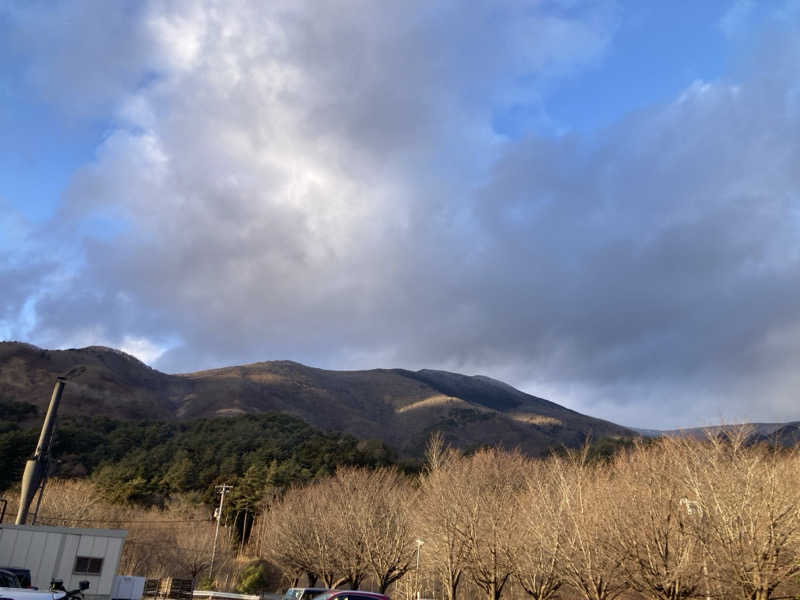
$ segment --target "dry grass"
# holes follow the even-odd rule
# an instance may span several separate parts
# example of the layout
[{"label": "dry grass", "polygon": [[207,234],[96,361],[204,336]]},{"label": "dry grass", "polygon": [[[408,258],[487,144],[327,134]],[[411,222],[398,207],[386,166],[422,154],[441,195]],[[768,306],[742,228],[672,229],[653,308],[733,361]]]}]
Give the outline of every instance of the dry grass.
[{"label": "dry grass", "polygon": [[438,394],[396,409],[394,411],[398,414],[419,409],[440,408],[464,408],[477,410],[481,412],[497,412],[485,407],[467,402],[459,398]]},{"label": "dry grass", "polygon": [[530,413],[510,413],[509,417],[517,421],[523,422],[528,424],[545,427],[557,427],[562,425],[564,421],[548,416]]}]

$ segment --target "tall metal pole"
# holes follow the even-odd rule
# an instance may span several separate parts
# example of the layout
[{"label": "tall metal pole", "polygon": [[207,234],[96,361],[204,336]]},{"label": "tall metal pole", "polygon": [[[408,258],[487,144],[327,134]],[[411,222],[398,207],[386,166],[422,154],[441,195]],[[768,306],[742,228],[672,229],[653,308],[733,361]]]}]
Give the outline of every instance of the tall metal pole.
[{"label": "tall metal pole", "polygon": [[27,461],[23,476],[20,497],[20,503],[15,525],[25,525],[31,503],[38,490],[40,494],[40,500],[47,474],[49,451],[53,435],[58,408],[65,383],[67,380],[65,375],[57,378],[49,406],[42,428],[35,452],[32,458]]},{"label": "tall metal pole", "polygon": [[224,502],[225,493],[233,487],[227,484],[217,485],[215,489],[220,493],[220,503],[217,512],[216,526],[209,571],[209,579],[213,580],[213,570],[218,536],[220,523]]}]

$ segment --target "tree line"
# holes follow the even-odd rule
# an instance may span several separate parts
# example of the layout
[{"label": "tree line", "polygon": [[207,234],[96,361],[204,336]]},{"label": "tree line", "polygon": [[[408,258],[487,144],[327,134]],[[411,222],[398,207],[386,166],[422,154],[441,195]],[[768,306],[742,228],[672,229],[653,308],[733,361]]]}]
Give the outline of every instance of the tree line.
[{"label": "tree line", "polygon": [[746,432],[734,430],[702,440],[672,437],[620,446],[615,454],[593,452],[591,446],[538,459],[496,449],[484,449],[468,454],[446,447],[440,435],[431,439],[422,469],[414,473],[386,464],[342,465],[284,488],[242,476],[226,500],[213,574],[209,572],[214,530],[213,510],[217,497],[196,492],[173,492],[158,505],[150,507],[113,497],[95,480],[50,481],[45,492],[39,522],[60,525],[125,528],[128,532],[119,573],[132,575],[191,577],[200,584],[248,592],[273,591],[298,583],[385,590],[398,600],[419,596],[463,600],[478,598],[516,600],[647,598],[669,600],[698,598],[760,600],[796,597],[800,572],[800,453],[797,449],[746,445]]},{"label": "tree line", "polygon": [[370,587],[404,597],[469,598],[506,598],[611,600],[623,596],[671,600],[695,598],[736,598],[744,600],[767,600],[788,596],[800,571],[800,456],[797,450],[747,446],[741,430],[699,441],[686,438],[665,438],[651,444],[639,443],[607,460],[592,461],[586,449],[535,461],[518,453],[489,449],[467,456],[446,448],[438,437],[429,446],[426,467],[418,477],[407,477],[390,468],[374,470],[340,469],[334,476],[291,490],[263,511],[252,551],[278,566],[288,582],[322,582],[325,586]]}]

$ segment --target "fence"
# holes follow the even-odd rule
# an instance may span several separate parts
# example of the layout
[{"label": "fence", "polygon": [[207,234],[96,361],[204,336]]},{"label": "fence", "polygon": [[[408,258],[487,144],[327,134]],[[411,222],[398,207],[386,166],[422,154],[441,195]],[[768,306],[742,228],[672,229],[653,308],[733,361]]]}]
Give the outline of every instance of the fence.
[{"label": "fence", "polygon": [[191,579],[178,579],[170,577],[159,579],[146,579],[143,595],[145,597],[153,598],[157,600],[193,600],[193,584]]},{"label": "fence", "polygon": [[196,590],[192,593],[195,599],[206,598],[210,600],[280,600],[284,597],[279,594],[265,594],[257,595],[241,594],[226,592],[221,592],[209,590]]}]

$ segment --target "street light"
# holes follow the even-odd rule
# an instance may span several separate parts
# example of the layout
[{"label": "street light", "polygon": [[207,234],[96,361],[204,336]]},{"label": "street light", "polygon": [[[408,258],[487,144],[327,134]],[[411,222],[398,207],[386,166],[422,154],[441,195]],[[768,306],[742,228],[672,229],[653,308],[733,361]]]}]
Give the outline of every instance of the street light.
[{"label": "street light", "polygon": [[416,583],[415,587],[417,600],[420,600],[421,593],[419,584],[420,580],[419,573],[420,551],[421,546],[424,544],[424,541],[419,538],[415,540],[417,546],[416,557]]}]

